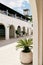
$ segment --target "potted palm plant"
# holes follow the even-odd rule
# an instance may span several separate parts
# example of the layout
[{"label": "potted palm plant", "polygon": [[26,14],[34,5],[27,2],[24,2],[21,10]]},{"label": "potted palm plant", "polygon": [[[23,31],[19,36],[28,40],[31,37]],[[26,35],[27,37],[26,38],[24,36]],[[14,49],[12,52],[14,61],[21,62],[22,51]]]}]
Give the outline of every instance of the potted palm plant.
[{"label": "potted palm plant", "polygon": [[21,39],[20,41],[19,39],[17,46],[16,45],[17,49],[19,48],[23,48],[23,49],[20,54],[20,58],[22,63],[31,63],[32,61],[32,52],[30,47],[33,47],[31,46],[32,44],[32,39]]}]

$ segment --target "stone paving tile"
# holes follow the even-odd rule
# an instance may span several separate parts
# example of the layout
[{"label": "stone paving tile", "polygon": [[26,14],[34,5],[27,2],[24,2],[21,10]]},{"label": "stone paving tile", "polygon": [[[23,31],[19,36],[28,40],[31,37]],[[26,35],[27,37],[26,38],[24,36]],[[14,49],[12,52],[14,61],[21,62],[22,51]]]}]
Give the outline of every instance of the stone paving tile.
[{"label": "stone paving tile", "polygon": [[10,44],[13,44],[11,43],[16,42],[21,39],[30,38],[34,38],[31,36],[23,36],[25,37],[14,38],[7,40],[0,40],[0,47]]},{"label": "stone paving tile", "polygon": [[[8,40],[4,41],[5,40],[1,41],[0,42],[0,65],[32,65],[32,63],[30,64],[21,64],[20,59],[20,55],[21,49],[17,50],[16,51],[17,40],[19,39],[12,39]],[[24,36],[24,38],[25,38],[25,37]]]}]

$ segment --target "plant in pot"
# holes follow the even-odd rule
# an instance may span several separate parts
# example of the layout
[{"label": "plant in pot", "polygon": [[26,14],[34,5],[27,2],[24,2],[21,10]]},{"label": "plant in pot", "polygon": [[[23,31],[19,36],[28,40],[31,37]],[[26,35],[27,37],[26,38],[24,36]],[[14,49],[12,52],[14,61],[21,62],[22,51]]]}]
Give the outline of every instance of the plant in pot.
[{"label": "plant in pot", "polygon": [[19,37],[19,33],[17,29],[16,31],[17,39]]},{"label": "plant in pot", "polygon": [[17,48],[22,48],[22,50],[20,54],[20,58],[22,63],[31,63],[32,61],[32,52],[30,47],[32,47],[32,39],[22,39],[20,40],[19,40],[17,45],[16,48],[19,49]]}]

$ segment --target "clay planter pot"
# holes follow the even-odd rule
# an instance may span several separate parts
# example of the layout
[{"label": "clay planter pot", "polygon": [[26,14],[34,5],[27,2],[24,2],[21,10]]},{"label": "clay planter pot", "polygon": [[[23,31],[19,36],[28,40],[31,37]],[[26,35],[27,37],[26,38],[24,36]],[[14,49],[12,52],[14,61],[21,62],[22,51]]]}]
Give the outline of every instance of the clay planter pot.
[{"label": "clay planter pot", "polygon": [[21,52],[20,55],[21,63],[31,63],[32,61],[32,52],[26,52],[28,53],[24,52]]}]

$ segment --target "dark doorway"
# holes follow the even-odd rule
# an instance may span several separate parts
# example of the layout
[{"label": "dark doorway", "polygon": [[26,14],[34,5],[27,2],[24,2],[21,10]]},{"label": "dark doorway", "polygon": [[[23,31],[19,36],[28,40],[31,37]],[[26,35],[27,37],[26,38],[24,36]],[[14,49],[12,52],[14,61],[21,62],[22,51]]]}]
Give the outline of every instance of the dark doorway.
[{"label": "dark doorway", "polygon": [[10,25],[9,32],[9,36],[10,38],[14,38],[15,36],[15,30],[13,25]]},{"label": "dark doorway", "polygon": [[4,25],[0,24],[0,40],[6,39],[5,38],[5,29]]}]

